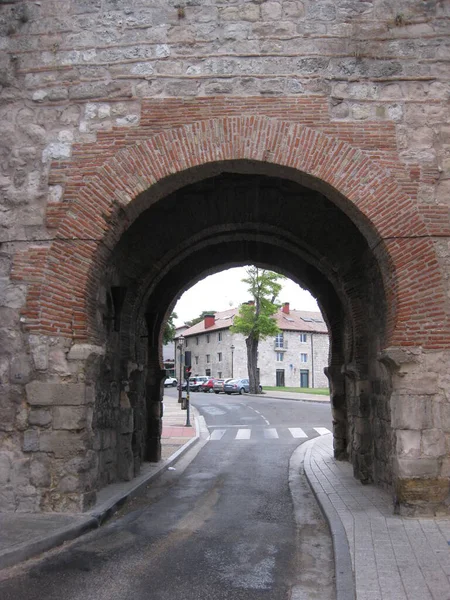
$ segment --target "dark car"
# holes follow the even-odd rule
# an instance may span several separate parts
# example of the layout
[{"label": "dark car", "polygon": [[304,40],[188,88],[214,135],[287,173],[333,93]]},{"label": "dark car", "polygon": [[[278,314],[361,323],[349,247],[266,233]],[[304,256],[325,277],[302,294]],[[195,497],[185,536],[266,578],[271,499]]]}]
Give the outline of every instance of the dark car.
[{"label": "dark car", "polygon": [[224,383],[224,392],[229,395],[233,393],[242,394],[243,392],[248,393],[249,391],[249,379],[232,379]]},{"label": "dark car", "polygon": [[201,385],[200,390],[204,392],[205,393],[212,393],[214,390],[214,385],[216,380],[211,378],[212,379],[209,379]]}]

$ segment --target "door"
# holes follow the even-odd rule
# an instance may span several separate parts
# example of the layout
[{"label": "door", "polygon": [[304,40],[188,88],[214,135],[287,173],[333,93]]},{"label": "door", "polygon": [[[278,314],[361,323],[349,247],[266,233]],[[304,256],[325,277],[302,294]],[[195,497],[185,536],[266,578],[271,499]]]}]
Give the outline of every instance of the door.
[{"label": "door", "polygon": [[285,373],[284,369],[277,369],[276,372],[276,386],[279,387],[285,387]]},{"label": "door", "polygon": [[306,370],[301,369],[303,370],[300,370],[300,387],[303,388],[308,388],[309,386],[309,370],[305,369]]}]

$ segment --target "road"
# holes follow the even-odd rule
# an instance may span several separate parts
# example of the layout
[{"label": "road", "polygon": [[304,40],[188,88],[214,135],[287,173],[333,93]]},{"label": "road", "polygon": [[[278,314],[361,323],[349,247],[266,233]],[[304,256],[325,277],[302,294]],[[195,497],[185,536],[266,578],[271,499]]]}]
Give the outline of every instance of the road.
[{"label": "road", "polygon": [[0,599],[5,600],[113,600],[118,599],[153,600],[330,600],[334,598],[331,540],[315,502],[302,476],[298,475],[290,482],[298,502],[293,504],[289,482],[289,460],[295,449],[304,441],[331,429],[330,405],[247,396],[233,396],[193,393],[192,402],[205,419],[211,436],[192,461],[188,456],[175,471],[168,472],[146,493],[126,507],[115,519],[101,528],[36,561],[3,574],[0,584]]}]

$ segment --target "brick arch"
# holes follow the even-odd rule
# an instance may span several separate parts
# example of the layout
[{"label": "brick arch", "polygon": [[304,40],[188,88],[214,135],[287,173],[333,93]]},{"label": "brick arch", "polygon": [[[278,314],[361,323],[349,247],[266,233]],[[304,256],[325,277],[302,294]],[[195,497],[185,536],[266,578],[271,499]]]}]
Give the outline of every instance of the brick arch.
[{"label": "brick arch", "polygon": [[[111,248],[126,228],[151,202],[184,185],[189,171],[228,161],[252,161],[291,170],[323,183],[345,200],[343,205],[366,236],[371,233],[369,242],[378,258],[388,258],[392,271],[384,274],[391,299],[397,308],[390,316],[390,345],[421,345],[429,348],[448,347],[450,339],[444,304],[445,299],[439,266],[430,235],[443,227],[448,234],[447,218],[444,225],[440,214],[424,213],[387,169],[362,150],[336,138],[300,124],[266,117],[244,116],[216,118],[162,131],[143,141],[127,146],[95,167],[86,167],[81,180],[67,192],[55,239],[48,250],[35,250],[35,257],[21,256],[16,260],[13,276],[33,269],[33,277],[24,317],[28,330],[46,334],[72,336],[79,339],[91,338],[96,334],[87,319],[95,291],[95,284],[106,263]],[[144,194],[150,189],[156,190],[154,195]]]}]

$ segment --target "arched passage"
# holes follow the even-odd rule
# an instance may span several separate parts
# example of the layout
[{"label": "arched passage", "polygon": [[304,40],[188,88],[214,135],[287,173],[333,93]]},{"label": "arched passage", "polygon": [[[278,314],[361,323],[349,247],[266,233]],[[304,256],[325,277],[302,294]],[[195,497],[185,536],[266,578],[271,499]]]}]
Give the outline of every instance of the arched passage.
[{"label": "arched passage", "polygon": [[[143,457],[158,459],[161,384],[160,335],[163,323],[178,295],[196,278],[226,265],[252,262],[285,272],[315,293],[329,323],[332,350],[329,373],[333,394],[336,455],[351,458],[358,478],[391,486],[400,479],[395,459],[395,435],[392,427],[390,375],[377,357],[387,346],[420,343],[424,348],[446,345],[441,333],[444,314],[439,269],[423,216],[392,175],[357,148],[299,125],[263,118],[244,117],[205,121],[159,134],[123,150],[94,168],[87,165],[80,184],[78,172],[68,184],[54,243],[42,254],[26,315],[27,327],[33,333],[67,336],[79,342],[71,349],[72,360],[83,362],[86,386],[80,394],[93,393],[93,418],[82,442],[96,455],[77,491],[89,502],[94,490],[112,480],[134,476]],[[421,283],[424,265],[437,284],[430,290]]]}]

